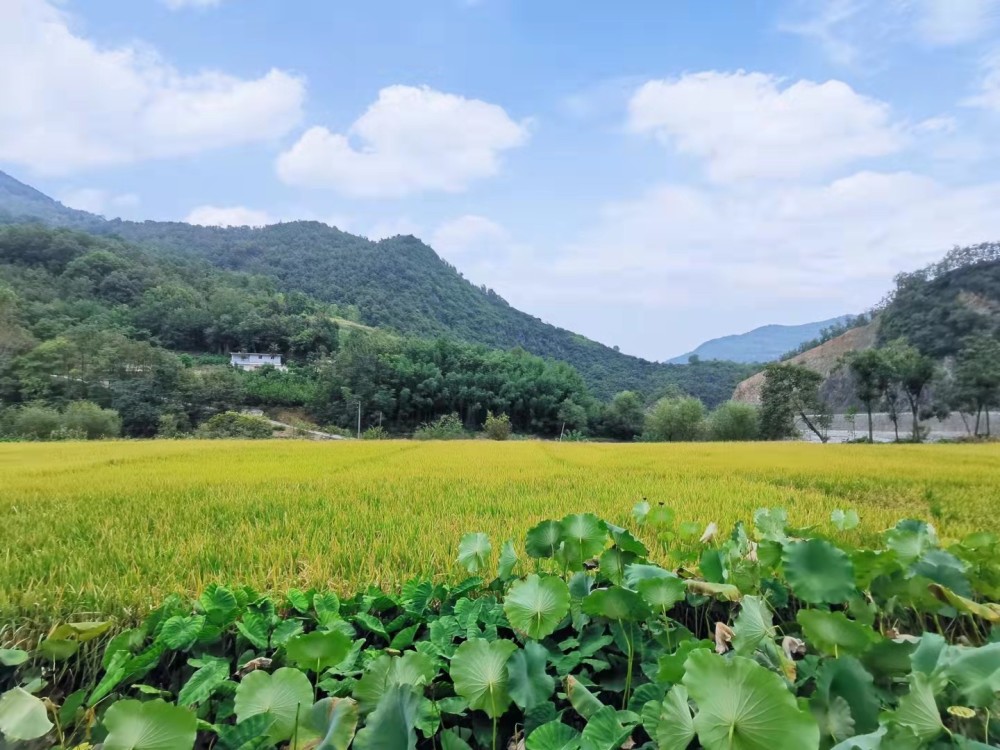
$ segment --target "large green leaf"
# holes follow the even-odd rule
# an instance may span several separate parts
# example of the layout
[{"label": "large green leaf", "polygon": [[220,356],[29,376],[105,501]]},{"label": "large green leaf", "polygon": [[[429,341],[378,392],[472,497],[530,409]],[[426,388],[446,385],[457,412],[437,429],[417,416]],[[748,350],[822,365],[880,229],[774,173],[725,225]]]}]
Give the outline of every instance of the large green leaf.
[{"label": "large green leaf", "polygon": [[649,608],[638,593],[619,586],[613,586],[609,588],[595,590],[582,600],[582,611],[586,614],[603,617],[614,621],[629,622],[640,620],[649,616],[650,612]]},{"label": "large green leaf", "polygon": [[555,679],[546,672],[547,650],[538,642],[528,642],[523,649],[516,651],[509,659],[507,665],[510,695],[518,706],[523,710],[528,710],[548,700],[555,688]]},{"label": "large green leaf", "polygon": [[528,556],[536,559],[553,557],[559,549],[563,533],[563,528],[560,522],[552,520],[547,520],[540,523],[527,532],[525,543],[526,552]]},{"label": "large green leaf", "polygon": [[244,677],[236,692],[234,707],[238,722],[259,714],[265,714],[273,719],[268,734],[274,743],[282,742],[292,736],[298,715],[312,705],[313,688],[305,674],[296,669],[284,667],[271,674],[261,671],[255,671]]},{"label": "large green leaf", "polygon": [[687,689],[682,685],[674,685],[669,691],[662,701],[656,704],[656,721],[651,733],[657,743],[658,750],[684,750],[689,746],[695,735],[695,730],[692,713],[690,708]]},{"label": "large green leaf", "polygon": [[774,750],[778,748],[795,748],[799,750],[815,750],[819,745],[819,730],[811,714],[802,710],[779,676],[748,659],[736,656],[728,660],[707,651],[694,650],[687,659],[683,683],[699,709],[694,724],[700,743],[708,750]]},{"label": "large green leaf", "polygon": [[175,616],[168,619],[163,625],[159,637],[171,650],[187,650],[194,645],[205,625],[206,617],[199,615],[190,616]]},{"label": "large green leaf", "polygon": [[230,672],[230,663],[228,659],[209,657],[205,662],[188,680],[179,692],[177,700],[178,705],[187,707],[205,701],[228,679]]},{"label": "large green leaf", "polygon": [[631,731],[623,726],[619,720],[617,711],[611,706],[605,706],[590,717],[581,735],[581,750],[619,750],[630,737]]},{"label": "large green leaf", "polygon": [[929,742],[937,737],[945,730],[929,678],[920,673],[915,673],[911,676],[909,693],[901,698],[898,708],[892,717],[895,722],[909,728],[924,742]]},{"label": "large green leaf", "polygon": [[159,700],[144,702],[136,700],[124,700],[111,704],[104,716],[103,722],[108,734],[103,744],[104,750],[191,750],[194,745],[197,729],[197,718],[191,711]]},{"label": "large green leaf", "polygon": [[364,674],[355,686],[354,697],[358,700],[362,713],[367,713],[375,708],[386,691],[391,687],[397,685],[409,685],[415,687],[421,687],[430,683],[433,679],[437,671],[431,656],[411,650],[401,657],[394,657],[384,654],[372,661],[367,667]]},{"label": "large green leaf", "polygon": [[574,567],[579,567],[583,562],[599,555],[605,547],[608,539],[608,532],[605,523],[595,515],[589,513],[568,515],[561,520],[563,549],[568,563]]},{"label": "large green leaf", "polygon": [[19,649],[10,649],[0,648],[0,665],[7,667],[13,667],[18,666],[28,661],[30,657],[29,652]]},{"label": "large green leaf", "polygon": [[824,540],[818,538],[786,545],[783,552],[782,562],[787,579],[798,598],[809,603],[838,603],[846,601],[856,590],[854,580],[854,569],[850,558],[846,553]]},{"label": "large green leaf", "polygon": [[491,546],[488,536],[484,533],[467,533],[460,539],[458,558],[458,563],[465,567],[469,573],[475,575],[486,567],[491,550]]},{"label": "large green leaf", "polygon": [[540,726],[528,735],[525,745],[526,750],[579,750],[581,740],[579,732],[567,725],[559,721],[552,721]]},{"label": "large green leaf", "polygon": [[764,640],[769,640],[775,638],[775,630],[772,623],[771,611],[762,597],[748,595],[742,598],[740,605],[740,612],[734,624],[733,631],[733,646],[737,654],[746,656],[752,654]]},{"label": "large green leaf", "polygon": [[1000,692],[1000,643],[993,643],[982,647],[961,649],[956,657],[946,669],[947,676],[958,688],[970,705],[987,708],[991,706]]},{"label": "large green leaf", "polygon": [[565,691],[568,699],[575,710],[581,717],[588,720],[595,714],[605,706],[602,702],[581,683],[574,676],[567,676],[565,684]]},{"label": "large green leaf", "polygon": [[288,658],[299,666],[318,674],[327,668],[335,666],[345,659],[350,651],[352,644],[352,639],[339,630],[324,632],[315,632],[296,636],[288,640],[285,647]]},{"label": "large green leaf", "polygon": [[16,687],[0,696],[0,734],[8,740],[31,740],[44,736],[53,726],[47,715],[47,710],[43,702],[20,687]]},{"label": "large green leaf", "polygon": [[842,656],[838,659],[828,660],[823,663],[817,676],[817,690],[827,704],[832,704],[835,698],[839,697],[848,703],[856,734],[864,734],[877,730],[880,703],[874,687],[874,678],[857,659],[850,656]]},{"label": "large green leaf", "polygon": [[560,578],[553,576],[540,577],[532,574],[514,583],[509,590],[505,598],[503,608],[512,627],[531,638],[540,639],[553,633],[561,620],[568,614],[570,606],[570,593],[567,584]]},{"label": "large green leaf", "polygon": [[834,657],[844,654],[859,655],[863,653],[874,643],[879,640],[879,636],[871,627],[849,619],[841,612],[827,612],[819,610],[800,610],[797,615],[797,620],[802,628],[805,639],[808,645]]},{"label": "large green leaf", "polygon": [[513,574],[513,571],[518,562],[518,556],[512,541],[507,539],[502,546],[499,558],[498,567],[498,576],[501,580],[506,581],[510,580]]},{"label": "large green leaf", "polygon": [[469,701],[470,708],[483,710],[491,718],[496,718],[504,714],[512,700],[507,687],[509,680],[507,666],[508,660],[517,649],[516,643],[503,639],[490,642],[479,638],[466,641],[457,649],[451,661],[450,672],[456,693]]},{"label": "large green leaf", "polygon": [[[310,708],[301,724],[300,731],[300,748],[311,750],[347,750],[354,736],[358,720],[358,704],[349,698],[324,698]],[[302,735],[311,735],[313,739],[303,743]]]},{"label": "large green leaf", "polygon": [[364,728],[358,732],[353,746],[355,750],[415,750],[417,739],[415,727],[422,697],[410,685],[396,685],[389,688],[382,697],[376,708],[368,717]]}]

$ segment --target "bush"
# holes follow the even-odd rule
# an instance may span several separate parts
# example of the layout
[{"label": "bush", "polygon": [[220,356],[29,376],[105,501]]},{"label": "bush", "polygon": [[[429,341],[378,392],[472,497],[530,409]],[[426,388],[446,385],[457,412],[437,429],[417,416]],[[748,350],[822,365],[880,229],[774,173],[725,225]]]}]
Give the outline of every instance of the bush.
[{"label": "bush", "polygon": [[504,413],[495,416],[492,411],[488,411],[484,426],[484,432],[490,439],[500,441],[508,440],[511,436],[512,428],[509,416]]},{"label": "bush", "polygon": [[29,405],[18,410],[12,421],[12,425],[15,436],[26,439],[43,440],[51,439],[53,433],[61,428],[61,416],[57,410],[53,408],[39,405]]},{"label": "bush", "polygon": [[96,439],[118,437],[121,431],[121,419],[116,411],[109,409],[103,409],[94,403],[86,401],[82,401],[69,404],[62,415],[62,428],[68,433],[81,434],[84,439],[92,440]]},{"label": "bush", "polygon": [[651,441],[694,441],[702,439],[705,432],[703,424],[705,415],[703,403],[698,399],[690,397],[668,397],[659,400],[646,417],[643,439]]},{"label": "bush", "polygon": [[712,414],[709,420],[709,428],[711,439],[717,441],[751,441],[760,439],[759,409],[751,404],[730,401],[719,406]]},{"label": "bush", "polygon": [[362,440],[384,440],[389,438],[389,434],[385,428],[381,426],[371,426],[362,433]]},{"label": "bush", "polygon": [[463,424],[456,413],[440,416],[435,422],[420,425],[414,432],[413,439],[430,440],[438,440],[461,439],[466,437]]},{"label": "bush", "polygon": [[198,437],[214,439],[236,438],[241,439],[265,439],[273,436],[273,427],[268,420],[261,417],[228,411],[212,417],[203,424],[198,431]]}]

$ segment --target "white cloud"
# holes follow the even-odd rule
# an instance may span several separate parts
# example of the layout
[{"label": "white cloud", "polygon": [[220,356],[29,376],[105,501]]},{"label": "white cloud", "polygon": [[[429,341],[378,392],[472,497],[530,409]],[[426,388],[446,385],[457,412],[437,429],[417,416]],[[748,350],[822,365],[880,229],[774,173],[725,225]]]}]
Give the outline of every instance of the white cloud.
[{"label": "white cloud", "polygon": [[276,219],[265,211],[257,210],[242,206],[231,206],[223,207],[210,205],[198,206],[190,212],[184,220],[187,223],[196,225],[228,227],[233,226],[245,226],[258,227],[277,223]]},{"label": "white cloud", "polygon": [[690,305],[689,292],[694,292],[703,304],[727,305],[737,318],[762,300],[841,299],[846,307],[857,309],[875,302],[896,272],[921,266],[941,256],[950,246],[1000,238],[1000,183],[954,188],[917,174],[862,172],[819,186],[778,186],[740,190],[711,190],[662,184],[634,200],[607,205],[599,221],[582,241],[568,248],[554,272],[606,280],[607,285],[621,285],[616,276],[630,281],[616,292],[621,299],[638,298],[660,307],[674,307],[678,298]]},{"label": "white cloud", "polygon": [[9,161],[45,173],[67,173],[91,167],[194,154],[208,150],[281,137],[299,122],[305,93],[305,81],[286,72],[274,69],[257,79],[243,79],[213,70],[185,75],[150,50],[135,46],[104,48],[70,30],[68,15],[45,0],[6,0],[0,4],[0,41],[4,62],[0,67],[0,161]]},{"label": "white cloud", "polygon": [[983,74],[979,86],[979,92],[974,96],[967,99],[963,103],[968,106],[973,106],[1000,112],[1000,53],[995,53],[984,60],[983,67]]},{"label": "white cloud", "polygon": [[188,8],[202,9],[211,7],[215,7],[221,4],[222,0],[161,0],[170,10],[178,10]]},{"label": "white cloud", "polygon": [[780,30],[799,35],[819,45],[833,62],[847,66],[879,64],[889,47],[902,43],[914,43],[926,47],[945,47],[967,44],[989,37],[1000,19],[1000,0],[829,0],[820,4],[810,0],[797,0],[791,5],[796,9],[787,20],[779,25]]},{"label": "white cloud", "polygon": [[100,188],[75,188],[61,193],[59,199],[64,205],[101,216],[119,216],[123,213],[128,213],[139,204],[139,196],[134,193],[116,193]]},{"label": "white cloud", "polygon": [[297,143],[278,158],[277,171],[282,180],[291,185],[335,189],[348,195],[364,197],[402,196],[423,191],[461,192],[473,181],[494,175],[500,170],[500,153],[524,144],[529,136],[527,122],[515,123],[500,106],[423,87],[391,86],[381,90],[377,99],[344,135],[319,126],[310,128]]},{"label": "white cloud", "polygon": [[861,95],[844,82],[833,80],[823,83],[801,80],[789,85],[770,75],[740,71],[733,73],[707,72],[686,75],[678,79],[648,81],[634,95],[629,106],[630,128],[639,133],[651,133],[680,152],[706,160],[709,178],[718,182],[766,178],[786,178],[826,172],[862,159],[887,155],[900,149],[904,141],[900,129],[891,123],[888,105]]},{"label": "white cloud", "polygon": [[497,223],[485,217],[477,215],[465,215],[442,223],[432,234],[430,242],[431,246],[442,255],[449,258],[464,256],[491,256],[505,251],[511,241],[507,231]]},{"label": "white cloud", "polygon": [[996,0],[917,0],[915,3],[914,24],[916,32],[923,41],[933,46],[948,46],[968,43],[984,37],[989,34],[1000,16],[1000,2]]}]

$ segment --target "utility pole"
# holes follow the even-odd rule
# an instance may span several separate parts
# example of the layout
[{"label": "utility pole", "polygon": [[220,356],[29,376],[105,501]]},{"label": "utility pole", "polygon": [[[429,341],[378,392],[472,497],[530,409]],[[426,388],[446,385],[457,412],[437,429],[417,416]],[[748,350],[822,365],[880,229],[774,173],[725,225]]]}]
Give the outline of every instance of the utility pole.
[{"label": "utility pole", "polygon": [[357,437],[360,441],[361,437],[361,402],[359,399],[357,406],[358,406],[357,427]]}]

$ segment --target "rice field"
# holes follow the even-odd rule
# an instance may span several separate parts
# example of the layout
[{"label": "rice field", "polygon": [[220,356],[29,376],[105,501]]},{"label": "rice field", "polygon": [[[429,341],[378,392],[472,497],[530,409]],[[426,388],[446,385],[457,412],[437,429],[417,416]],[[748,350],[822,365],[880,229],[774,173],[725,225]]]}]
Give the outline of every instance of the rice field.
[{"label": "rice field", "polygon": [[267,592],[314,586],[348,593],[370,584],[390,588],[413,576],[461,577],[453,558],[463,532],[486,531],[497,550],[506,537],[518,540],[539,520],[585,510],[627,526],[632,506],[642,498],[674,507],[680,521],[716,522],[725,530],[760,507],[785,507],[794,525],[827,524],[834,508],[856,508],[863,522],[858,536],[870,535],[906,516],[933,519],[944,537],[957,537],[977,529],[1000,529],[996,511],[1000,495],[1000,445],[891,446],[780,444],[601,445],[530,442],[364,442],[360,443],[155,441],[0,445],[0,624],[16,618],[38,623],[91,613],[134,619],[172,592],[197,593],[210,583],[249,584]]}]

